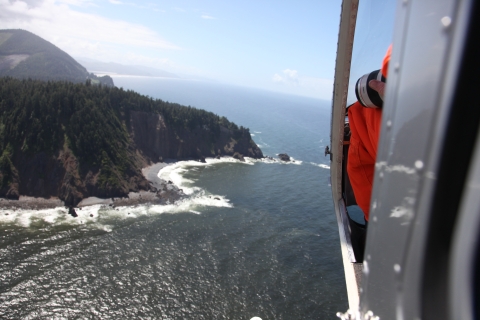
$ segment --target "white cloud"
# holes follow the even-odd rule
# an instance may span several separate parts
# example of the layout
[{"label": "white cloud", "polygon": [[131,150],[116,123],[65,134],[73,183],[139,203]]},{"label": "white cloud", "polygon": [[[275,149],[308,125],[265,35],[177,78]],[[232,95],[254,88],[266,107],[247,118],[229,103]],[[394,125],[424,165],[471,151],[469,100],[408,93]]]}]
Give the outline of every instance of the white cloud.
[{"label": "white cloud", "polygon": [[272,81],[278,85],[282,85],[286,92],[312,96],[315,97],[325,99],[331,99],[332,95],[333,87],[333,81],[330,79],[326,79],[314,77],[309,77],[300,75],[297,70],[286,69],[279,73],[275,73],[272,78]]},{"label": "white cloud", "polygon": [[[116,0],[109,0],[109,4],[110,3],[114,5],[125,5],[140,9],[151,10],[158,12],[164,13],[167,11],[158,8],[158,5],[154,3],[139,4],[135,2],[127,2]],[[62,0],[64,1],[66,0]]]},{"label": "white cloud", "polygon": [[14,1],[8,0],[0,0],[0,29],[18,28],[28,30],[53,43],[70,54],[73,55],[97,58],[110,52],[121,55],[128,50],[124,48],[135,48],[139,50],[152,50],[158,53],[158,50],[176,50],[181,49],[176,45],[163,39],[154,31],[144,26],[123,21],[110,19],[94,14],[80,12],[72,9],[72,5],[79,6],[88,6],[93,4],[90,0],[27,0]]},{"label": "white cloud", "polygon": [[280,76],[277,72],[273,77],[273,81],[277,83],[283,83],[289,85],[297,86],[299,83],[298,71],[296,70],[285,69]]},{"label": "white cloud", "polygon": [[202,15],[201,18],[204,19],[211,20],[215,20],[216,18],[212,16],[206,15]]}]

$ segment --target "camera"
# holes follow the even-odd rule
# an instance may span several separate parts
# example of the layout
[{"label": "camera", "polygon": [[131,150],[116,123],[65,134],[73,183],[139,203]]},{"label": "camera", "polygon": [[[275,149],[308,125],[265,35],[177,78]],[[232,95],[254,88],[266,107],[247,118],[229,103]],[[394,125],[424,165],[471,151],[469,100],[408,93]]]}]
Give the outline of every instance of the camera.
[{"label": "camera", "polygon": [[355,92],[357,99],[364,107],[371,108],[383,108],[383,101],[378,92],[372,89],[368,84],[370,80],[376,80],[386,82],[386,78],[382,74],[380,70],[375,70],[368,74],[366,74],[358,79],[355,86]]}]

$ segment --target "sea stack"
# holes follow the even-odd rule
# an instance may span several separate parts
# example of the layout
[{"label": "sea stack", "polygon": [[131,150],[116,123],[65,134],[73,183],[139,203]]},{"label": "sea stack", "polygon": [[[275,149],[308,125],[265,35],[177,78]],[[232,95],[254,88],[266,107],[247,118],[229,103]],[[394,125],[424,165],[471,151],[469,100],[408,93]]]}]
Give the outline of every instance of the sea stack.
[{"label": "sea stack", "polygon": [[279,159],[283,161],[288,162],[291,160],[288,154],[284,153],[278,155]]}]

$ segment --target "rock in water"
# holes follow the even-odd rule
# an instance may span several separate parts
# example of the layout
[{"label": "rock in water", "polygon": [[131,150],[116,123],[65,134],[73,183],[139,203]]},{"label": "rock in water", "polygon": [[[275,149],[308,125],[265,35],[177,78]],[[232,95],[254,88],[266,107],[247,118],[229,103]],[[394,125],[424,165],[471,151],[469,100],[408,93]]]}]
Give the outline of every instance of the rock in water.
[{"label": "rock in water", "polygon": [[74,217],[78,217],[78,216],[74,208],[70,206],[68,210],[68,214],[69,214]]},{"label": "rock in water", "polygon": [[286,154],[280,154],[278,155],[279,159],[283,161],[288,162],[291,160],[289,156],[287,155],[289,154],[284,153]]}]

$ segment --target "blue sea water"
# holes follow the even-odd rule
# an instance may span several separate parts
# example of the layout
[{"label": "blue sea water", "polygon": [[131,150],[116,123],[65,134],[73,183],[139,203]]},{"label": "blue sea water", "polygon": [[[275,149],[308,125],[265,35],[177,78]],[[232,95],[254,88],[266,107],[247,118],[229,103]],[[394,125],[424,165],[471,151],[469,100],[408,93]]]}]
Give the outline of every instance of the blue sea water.
[{"label": "blue sea water", "polygon": [[[6,318],[49,318],[53,317],[117,319],[136,318],[169,319],[250,319],[255,316],[265,319],[333,319],[336,312],[348,309],[337,227],[328,183],[329,162],[322,152],[329,141],[330,119],[330,102],[202,81],[133,77],[114,77],[115,85],[153,97],[208,110],[250,129],[254,140],[266,155],[274,157],[279,153],[288,153],[296,162],[288,164],[268,161],[210,161],[208,165],[186,162],[165,168],[162,173],[190,193],[190,200],[174,205],[114,209],[98,206],[83,209],[76,221],[59,210],[32,212],[0,213],[2,236],[0,243],[0,313]],[[88,218],[92,211],[96,218]]]}]

